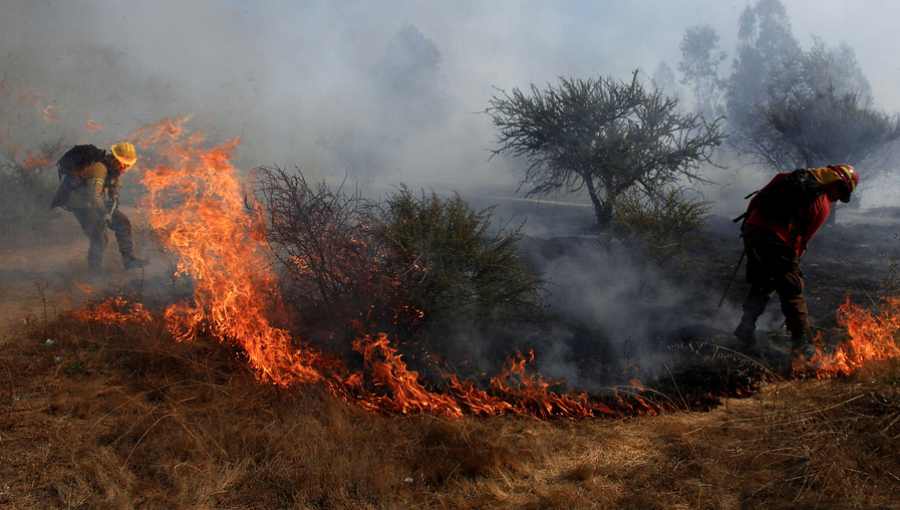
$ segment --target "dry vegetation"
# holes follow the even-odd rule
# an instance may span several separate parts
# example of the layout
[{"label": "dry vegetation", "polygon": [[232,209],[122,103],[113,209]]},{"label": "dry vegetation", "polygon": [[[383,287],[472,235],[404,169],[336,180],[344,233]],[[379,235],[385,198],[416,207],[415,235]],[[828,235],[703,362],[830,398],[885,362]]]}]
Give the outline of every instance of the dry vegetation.
[{"label": "dry vegetation", "polygon": [[[237,350],[205,338],[193,343],[175,343],[159,318],[139,323],[103,323],[58,310],[78,307],[83,294],[70,279],[81,270],[83,241],[71,227],[77,241],[48,254],[48,239],[0,252],[0,313],[18,322],[0,333],[0,508],[29,509],[340,509],[345,508],[514,509],[727,509],[900,508],[900,363],[874,366],[857,377],[823,381],[773,380],[750,398],[724,400],[712,411],[574,421],[501,418],[449,420],[430,416],[374,415],[337,399],[318,387],[307,387],[288,392],[260,384]],[[821,251],[809,263],[816,307],[828,308],[849,286],[846,274],[856,277],[882,261],[867,256],[847,274],[842,259]],[[860,239],[881,240],[885,234],[857,228],[853,237],[819,246],[860,254]],[[144,302],[156,301],[145,281],[130,282],[117,272],[105,283],[143,289]],[[35,266],[37,262],[60,267],[67,279]],[[710,275],[728,274],[732,257],[715,257],[726,261]],[[98,281],[94,295],[106,292]]]},{"label": "dry vegetation", "polygon": [[290,394],[259,384],[235,350],[213,342],[174,343],[158,320],[143,324],[110,324],[81,320],[68,313],[48,322],[36,319],[8,333],[8,341],[1,344],[0,427],[0,506],[7,508],[170,508],[174,509],[477,508],[898,508],[900,499],[900,368],[896,364],[877,367],[859,378],[824,381],[774,381],[750,399],[730,399],[709,413],[677,413],[585,421],[509,419],[446,420],[427,416],[377,416],[335,399],[318,388],[303,388]]}]

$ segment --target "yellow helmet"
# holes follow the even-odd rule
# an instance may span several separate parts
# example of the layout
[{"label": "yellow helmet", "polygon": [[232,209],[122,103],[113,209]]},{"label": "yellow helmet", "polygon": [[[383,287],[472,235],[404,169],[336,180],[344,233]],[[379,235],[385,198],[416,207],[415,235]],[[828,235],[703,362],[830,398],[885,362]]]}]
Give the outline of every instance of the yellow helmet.
[{"label": "yellow helmet", "polygon": [[111,151],[118,161],[122,163],[126,167],[133,166],[137,159],[135,148],[131,143],[125,142],[120,143],[112,146]]}]

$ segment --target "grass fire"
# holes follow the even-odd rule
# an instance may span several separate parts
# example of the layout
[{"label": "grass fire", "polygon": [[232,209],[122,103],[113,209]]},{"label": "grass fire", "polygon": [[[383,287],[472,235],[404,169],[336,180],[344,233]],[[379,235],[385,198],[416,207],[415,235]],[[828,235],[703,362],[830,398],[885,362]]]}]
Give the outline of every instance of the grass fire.
[{"label": "grass fire", "polygon": [[[816,36],[808,45],[794,39],[788,17],[798,12],[776,0],[751,1],[720,38],[718,22],[684,27],[684,9],[577,4],[458,5],[448,10],[409,4],[385,17],[383,6],[179,2],[144,6],[89,0],[79,4],[9,6],[0,23],[6,65],[0,81],[0,508],[247,509],[587,509],[900,508],[900,212],[896,200],[900,116],[883,108],[887,70],[870,84],[871,46],[857,55],[853,16],[842,16],[847,44]],[[639,61],[654,44],[667,48],[654,58],[682,58],[676,66]],[[869,34],[888,15],[857,8]],[[697,12],[722,9],[720,1],[698,0]]]},{"label": "grass fire", "polygon": [[[43,501],[93,501],[97,494],[117,505],[133,505],[143,479],[157,479],[143,491],[142,504],[241,506],[252,500],[280,506],[301,500],[339,507],[387,498],[398,504],[452,505],[462,508],[545,501],[573,507],[585,488],[610,503],[640,500],[634,482],[638,469],[681,487],[678,493],[699,496],[702,488],[685,475],[662,474],[671,461],[709,472],[717,486],[741,493],[743,484],[718,478],[717,471],[763,476],[755,467],[767,462],[772,493],[746,497],[764,500],[778,494],[814,494],[793,488],[794,476],[840,500],[872,483],[855,477],[833,480],[834,472],[846,472],[828,452],[839,434],[844,448],[862,448],[860,456],[897,442],[897,311],[895,298],[869,309],[853,304],[849,295],[834,313],[834,326],[819,332],[817,354],[811,359],[757,361],[730,349],[714,331],[671,337],[673,355],[667,376],[641,380],[640,367],[625,368],[606,389],[582,389],[541,374],[538,353],[507,352],[493,375],[465,369],[471,362],[441,349],[432,332],[411,334],[429,318],[401,293],[408,272],[433,267],[433,261],[419,255],[402,270],[378,271],[391,252],[374,248],[373,205],[316,187],[277,168],[263,169],[243,187],[229,159],[239,140],[211,146],[182,119],[162,121],[131,134],[146,157],[139,181],[145,192],[140,208],[163,255],[173,261],[169,297],[149,299],[139,292],[103,297],[88,286],[75,286],[91,303],[43,320],[28,318],[18,341],[3,344],[9,382],[3,436],[12,447],[37,446],[33,453],[9,459],[19,472],[10,480],[29,480],[35,490],[4,492],[5,499],[28,505]],[[345,236],[326,250],[304,251],[269,236],[297,216],[330,220]],[[808,436],[817,426],[806,422],[813,416],[831,428],[803,441],[817,449],[803,461],[776,460],[795,437]],[[883,444],[877,447],[848,432],[864,425],[846,420],[838,411],[859,415],[879,429]],[[335,283],[329,295],[300,290],[324,277]],[[535,486],[491,485],[497,476],[510,480],[540,477]],[[435,196],[407,194],[403,203],[444,204]],[[643,450],[641,441],[681,448],[679,454]],[[306,241],[320,241],[335,231],[312,228]],[[377,304],[341,303],[362,291]],[[759,443],[775,425],[782,445]],[[273,206],[311,206],[302,211],[267,211]],[[346,346],[337,345],[324,328],[352,341]],[[563,442],[581,453],[571,457],[557,452]],[[49,433],[70,443],[62,449],[52,447]],[[294,191],[289,200],[274,193],[280,184]],[[881,457],[887,477],[896,461]],[[182,478],[178,465],[202,476]],[[306,253],[328,253],[319,260],[304,260]],[[358,451],[345,457],[344,446]]]}]

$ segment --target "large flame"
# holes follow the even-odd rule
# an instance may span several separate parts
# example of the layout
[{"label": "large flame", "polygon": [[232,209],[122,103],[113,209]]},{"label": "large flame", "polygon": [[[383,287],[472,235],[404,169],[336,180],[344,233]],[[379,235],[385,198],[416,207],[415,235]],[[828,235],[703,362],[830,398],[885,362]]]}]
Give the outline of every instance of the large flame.
[{"label": "large flame", "polygon": [[809,360],[802,358],[794,361],[794,371],[822,378],[852,375],[871,362],[883,361],[900,358],[900,347],[897,342],[897,335],[900,330],[900,298],[890,297],[883,300],[876,313],[852,304],[848,295],[845,302],[837,311],[839,323],[847,330],[848,338],[838,343],[834,350],[830,352],[823,348],[820,342],[816,342],[817,353]]},{"label": "large flame", "polygon": [[267,317],[272,304],[274,281],[269,271],[265,245],[253,231],[250,215],[244,210],[235,168],[228,162],[240,139],[233,139],[222,144],[203,147],[203,136],[197,132],[191,133],[183,127],[187,117],[173,120],[167,119],[133,133],[131,137],[147,156],[142,162],[142,182],[148,191],[145,202],[149,223],[161,234],[164,244],[178,255],[177,271],[182,275],[190,275],[194,286],[193,300],[170,307],[165,313],[179,339],[188,340],[204,329],[243,348],[251,364],[265,379],[282,386],[321,380],[321,375],[313,366],[315,355],[302,345],[295,345],[287,331],[271,325]]}]

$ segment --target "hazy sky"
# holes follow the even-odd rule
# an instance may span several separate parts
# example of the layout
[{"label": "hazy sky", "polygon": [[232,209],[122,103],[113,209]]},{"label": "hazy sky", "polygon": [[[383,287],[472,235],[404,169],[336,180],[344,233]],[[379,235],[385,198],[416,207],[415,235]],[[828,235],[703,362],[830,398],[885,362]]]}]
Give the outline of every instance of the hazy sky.
[{"label": "hazy sky", "polygon": [[[412,25],[435,44],[442,57],[442,71],[451,110],[441,130],[414,133],[414,140],[396,148],[398,170],[389,178],[408,179],[426,175],[484,175],[501,172],[503,161],[486,161],[496,133],[482,112],[498,88],[526,87],[530,82],[543,86],[561,76],[585,77],[602,75],[625,79],[634,68],[651,75],[662,60],[675,68],[681,57],[678,47],[685,29],[707,22],[720,32],[722,50],[733,55],[736,27],[747,0],[543,1],[525,0],[381,1],[359,0],[162,0],[142,2],[116,0],[30,1],[2,0],[0,26],[2,78],[7,85],[15,79],[44,94],[44,103],[60,105],[60,114],[89,114],[106,129],[94,137],[114,138],[167,115],[192,114],[203,120],[210,138],[241,136],[247,164],[298,165],[314,173],[327,173],[332,162],[322,152],[321,141],[341,132],[378,132],[378,119],[370,102],[368,73],[393,35],[405,25]],[[815,34],[831,45],[850,44],[871,84],[878,105],[890,111],[900,111],[900,65],[895,58],[896,20],[900,18],[900,3],[887,0],[871,1],[784,0],[797,40],[808,49]]]}]

